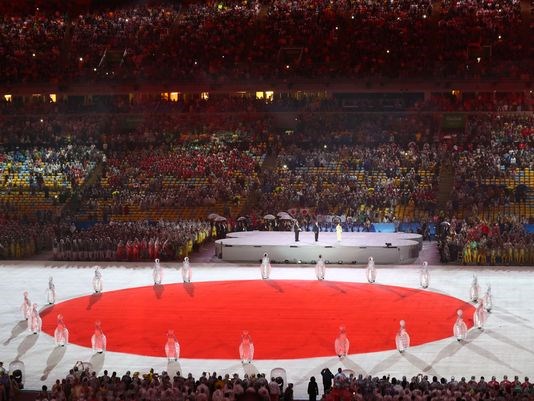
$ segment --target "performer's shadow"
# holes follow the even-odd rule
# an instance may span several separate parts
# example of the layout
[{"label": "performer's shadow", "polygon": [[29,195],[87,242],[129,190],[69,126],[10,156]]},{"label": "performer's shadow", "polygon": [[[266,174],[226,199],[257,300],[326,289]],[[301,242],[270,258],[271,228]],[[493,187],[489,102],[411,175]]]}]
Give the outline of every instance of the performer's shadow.
[{"label": "performer's shadow", "polygon": [[224,374],[232,374],[238,371],[243,365],[242,363],[238,363],[227,367],[222,370],[221,373]]},{"label": "performer's shadow", "polygon": [[280,293],[284,293],[284,291],[282,287],[280,286],[276,280],[265,280],[267,284]]},{"label": "performer's shadow", "polygon": [[452,342],[447,345],[442,349],[439,352],[431,363],[430,365],[433,366],[440,362],[440,361],[444,359],[452,356],[458,352],[465,344],[462,342],[454,340],[454,342]]},{"label": "performer's shadow", "polygon": [[194,298],[194,294],[195,290],[194,284],[190,282],[188,283],[184,282],[183,285],[184,288],[188,295],[192,298]]},{"label": "performer's shadow", "polygon": [[4,346],[8,345],[11,341],[12,340],[21,334],[27,329],[28,325],[28,324],[27,320],[23,320],[21,321],[20,321],[15,325],[11,331],[10,337],[3,343]]},{"label": "performer's shadow", "polygon": [[180,363],[177,361],[169,360],[167,364],[167,370],[166,370],[170,377],[174,377],[177,373],[181,373],[182,371],[182,369]]},{"label": "performer's shadow", "polygon": [[41,381],[46,381],[50,373],[58,364],[62,359],[64,357],[66,350],[66,346],[61,346],[63,347],[55,347],[50,354],[47,360],[47,365],[43,372],[43,374],[41,377]]},{"label": "performer's shadow", "polygon": [[258,375],[259,373],[258,369],[255,367],[253,363],[246,363],[242,365],[245,373],[246,374],[250,377],[253,375]]},{"label": "performer's shadow", "polygon": [[87,307],[87,310],[91,310],[93,305],[101,299],[103,294],[101,293],[93,293],[89,298],[89,303]]},{"label": "performer's shadow", "polygon": [[501,308],[493,308],[491,314],[493,314],[501,319],[510,323],[519,325],[532,329],[532,327],[524,323],[529,322],[529,320],[522,317],[514,314]]},{"label": "performer's shadow", "polygon": [[341,364],[347,368],[352,370],[355,372],[360,372],[364,374],[365,375],[367,375],[366,371],[359,365],[352,360],[347,357],[340,359]]},{"label": "performer's shadow", "polygon": [[367,375],[367,374],[363,368],[352,361],[351,361],[346,357],[341,361],[337,356],[326,361],[320,365],[314,367],[299,378],[295,383],[297,385],[304,383],[308,381],[310,376],[316,375],[318,371],[322,371],[323,369],[328,368],[334,372],[338,369],[333,367],[338,365],[339,363],[348,368],[354,371]]},{"label": "performer's shadow", "polygon": [[95,372],[100,372],[103,367],[105,358],[105,353],[96,353],[94,354],[93,354],[90,360],[90,364],[92,365],[94,373]]},{"label": "performer's shadow", "polygon": [[418,368],[421,372],[429,374],[435,376],[433,375],[439,376],[432,366],[427,363],[427,362],[408,352],[402,353],[402,357],[406,359],[409,363]]},{"label": "performer's shadow", "polygon": [[164,292],[165,288],[165,286],[160,284],[154,284],[153,287],[154,292],[157,298],[160,300]]},{"label": "performer's shadow", "polygon": [[394,353],[376,365],[369,371],[369,375],[376,376],[376,374],[381,372],[386,371],[391,367],[395,365],[397,362],[401,360],[402,356],[401,354],[397,352],[398,353]]},{"label": "performer's shadow", "polygon": [[[477,345],[470,341],[470,342],[466,343],[466,348],[491,361],[499,365],[505,366],[509,369],[518,373],[521,373],[517,369],[506,363],[500,359],[494,354],[487,350]],[[482,331],[476,329],[468,332],[473,334],[468,338],[471,340],[478,338],[482,333]]]},{"label": "performer's shadow", "polygon": [[491,330],[484,330],[484,333],[498,341],[499,341],[507,345],[510,345],[518,349],[523,351],[534,355],[534,352],[530,349],[499,333],[499,332]]},{"label": "performer's shadow", "polygon": [[18,354],[16,359],[20,359],[26,352],[34,346],[37,341],[39,334],[30,334],[25,337],[25,338],[19,345],[17,349]]},{"label": "performer's shadow", "polygon": [[335,282],[325,281],[324,280],[324,285],[325,285],[330,288],[336,291],[344,294],[348,292],[347,291],[339,287]]}]

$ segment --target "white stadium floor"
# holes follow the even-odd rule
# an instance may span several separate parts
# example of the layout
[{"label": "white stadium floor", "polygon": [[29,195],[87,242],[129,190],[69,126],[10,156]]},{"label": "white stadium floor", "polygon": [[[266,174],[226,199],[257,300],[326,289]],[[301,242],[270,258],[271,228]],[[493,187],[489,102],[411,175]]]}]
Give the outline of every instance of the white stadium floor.
[{"label": "white stadium floor", "polygon": [[[122,374],[127,370],[145,372],[152,368],[158,371],[180,369],[183,375],[190,372],[197,377],[204,371],[242,374],[258,371],[269,375],[271,369],[281,367],[286,370],[288,382],[294,382],[296,399],[307,399],[306,388],[310,376],[318,376],[321,389],[320,372],[326,366],[335,373],[338,367],[367,375],[411,376],[420,373],[442,377],[481,376],[528,376],[534,374],[534,303],[532,297],[534,282],[534,267],[472,267],[431,265],[430,291],[442,293],[467,301],[472,275],[477,273],[482,291],[491,282],[494,306],[484,330],[470,329],[466,343],[459,343],[451,337],[411,348],[403,355],[394,350],[374,353],[351,355],[341,362],[336,356],[293,360],[256,360],[250,365],[243,365],[237,360],[215,360],[181,359],[171,367],[164,356],[160,358],[110,352],[95,356],[90,348],[71,344],[62,349],[55,348],[53,338],[44,333],[34,335],[27,332],[20,309],[24,291],[28,291],[32,301],[44,306],[49,275],[53,275],[59,302],[92,293],[93,263],[26,261],[0,262],[1,283],[0,300],[0,359],[6,368],[12,361],[19,360],[25,364],[25,383],[27,389],[40,389],[43,384],[51,385],[57,378],[63,378],[77,361],[90,361],[99,373],[105,369]],[[152,281],[152,264],[98,263],[102,268],[105,291],[151,285]],[[259,266],[253,265],[205,262],[192,264],[194,282],[259,279]],[[378,267],[377,283],[417,288],[419,263],[412,265]],[[314,266],[273,265],[271,280],[287,280],[314,279]],[[364,266],[349,267],[328,265],[325,280],[356,282],[365,282]],[[181,277],[176,269],[178,265],[164,264],[166,268],[164,284],[181,283]]]}]

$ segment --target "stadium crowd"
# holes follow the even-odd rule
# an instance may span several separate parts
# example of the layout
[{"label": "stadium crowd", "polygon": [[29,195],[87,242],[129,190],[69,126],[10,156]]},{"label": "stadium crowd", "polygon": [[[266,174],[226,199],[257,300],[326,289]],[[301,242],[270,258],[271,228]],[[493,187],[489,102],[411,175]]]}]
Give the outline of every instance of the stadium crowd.
[{"label": "stadium crowd", "polygon": [[[89,368],[76,365],[63,379],[57,379],[50,389],[45,385],[37,395],[35,401],[80,401],[92,399],[106,399],[111,401],[129,399],[151,400],[228,401],[251,400],[274,401],[294,401],[293,383],[285,383],[282,376],[268,378],[262,373],[240,376],[236,373],[223,375],[203,373],[196,379],[190,372],[186,377],[177,372],[174,376],[164,371],[160,374],[151,369],[148,373],[132,372],[128,371],[122,376],[106,370],[99,376]],[[511,380],[505,375],[500,382],[494,375],[490,378],[472,376],[468,379],[464,377],[458,378],[431,377],[421,374],[408,378],[404,376],[398,379],[390,376],[366,376],[339,368],[335,374],[325,367],[320,373],[322,380],[321,392],[315,377],[311,377],[308,386],[309,400],[314,400],[319,396],[326,401],[350,400],[355,401],[415,399],[425,399],[433,401],[447,399],[530,400],[534,392],[534,387],[527,376],[522,381],[517,375]],[[1,381],[6,401],[20,392],[20,384],[3,367],[0,373],[3,379],[9,375],[10,379]]]},{"label": "stadium crowd", "polygon": [[452,219],[450,225],[447,225],[438,239],[441,261],[445,263],[462,263],[466,265],[530,265],[534,265],[534,234],[527,232],[523,224],[512,217],[501,217],[494,222],[487,222],[482,219],[475,218],[461,219]]},{"label": "stadium crowd", "polygon": [[[231,114],[226,118],[207,114],[198,116],[163,114],[156,118],[152,114],[123,125],[114,114],[99,121],[99,117],[65,118],[14,117],[2,120],[5,151],[2,155],[3,187],[2,204],[3,218],[27,223],[34,221],[54,225],[60,220],[77,221],[76,211],[88,211],[84,219],[107,222],[112,221],[145,220],[161,211],[206,206],[224,205],[227,221],[216,236],[228,229],[273,228],[261,216],[294,209],[302,227],[307,228],[318,217],[323,231],[333,229],[331,218],[317,216],[340,216],[345,230],[369,230],[371,223],[419,221],[427,225],[464,216],[482,217],[489,226],[495,224],[507,206],[525,204],[530,197],[528,175],[533,170],[532,145],[533,119],[527,114],[467,114],[464,130],[447,132],[435,114],[367,115],[363,114],[306,112],[299,115],[296,130],[277,133],[268,117],[257,119]],[[150,240],[151,234],[105,236],[79,233],[75,240],[69,233],[56,228],[57,249],[80,248],[84,251],[105,249],[105,259],[116,258],[119,241],[125,246]],[[27,252],[13,249],[42,249],[47,244],[34,244],[23,231],[3,229],[4,233],[2,245],[12,257]],[[440,214],[437,199],[442,161],[450,164],[455,177],[452,196]],[[444,261],[457,260],[449,256],[466,245],[457,238],[446,240],[449,255]],[[238,223],[227,207],[242,205],[250,218]],[[185,255],[184,238],[173,240],[171,256]],[[87,175],[98,162],[102,177],[80,186]],[[42,207],[28,209],[20,199],[41,199]],[[265,155],[276,155],[273,169],[260,167]],[[74,211],[66,215],[63,206],[72,190]],[[23,169],[27,177],[14,187],[14,179]],[[86,146],[76,132],[87,131]],[[520,241],[528,247],[531,237],[525,234]],[[289,223],[284,222],[274,229],[289,229]],[[87,253],[79,253],[78,258],[97,258]],[[57,252],[66,260],[76,255]],[[505,259],[494,257],[493,263],[506,263]],[[184,221],[173,213],[171,220]],[[121,251],[119,259],[130,258]],[[492,249],[494,242],[485,245]]]},{"label": "stadium crowd", "polygon": [[[263,182],[265,195],[261,202],[265,210],[284,210],[294,207],[313,207],[319,214],[344,214],[350,209],[354,210],[358,204],[378,209],[393,209],[399,204],[410,204],[430,209],[430,203],[434,202],[433,188],[435,176],[436,156],[427,143],[420,152],[414,144],[405,151],[395,143],[381,145],[375,148],[355,146],[342,147],[328,151],[321,150],[306,152],[296,149],[288,149],[288,154],[282,155],[280,173],[273,182],[264,177]],[[430,175],[422,177],[419,173],[419,168],[428,169]]]},{"label": "stadium crowd", "polygon": [[497,3],[486,1],[455,2],[443,0],[436,6],[427,0],[390,2],[379,0],[360,2],[313,0],[290,2],[280,0],[271,2],[193,3],[179,7],[163,5],[150,7],[130,6],[112,10],[80,12],[74,15],[36,11],[30,14],[5,13],[1,20],[0,79],[7,83],[48,81],[52,83],[102,80],[145,80],[192,79],[222,82],[232,79],[258,79],[298,77],[354,77],[387,76],[393,77],[442,76],[476,77],[498,75],[518,78],[524,72],[532,71],[532,49],[521,29],[522,19],[518,1],[504,0]]}]

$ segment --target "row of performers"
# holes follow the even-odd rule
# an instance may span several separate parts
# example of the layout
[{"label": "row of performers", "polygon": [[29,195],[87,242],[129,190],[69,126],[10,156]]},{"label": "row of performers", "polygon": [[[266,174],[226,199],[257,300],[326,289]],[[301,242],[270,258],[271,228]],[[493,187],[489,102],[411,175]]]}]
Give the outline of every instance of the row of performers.
[{"label": "row of performers", "polygon": [[[427,261],[424,261],[419,271],[419,281],[420,287],[426,289],[430,283],[430,273]],[[481,291],[477,276],[473,274],[473,279],[471,285],[469,295],[471,302],[477,302],[481,297]],[[272,269],[269,257],[267,253],[264,253],[261,263],[260,270],[262,279],[269,279]],[[375,283],[377,276],[377,270],[375,266],[374,258],[371,256],[368,260],[366,271],[366,278],[369,283]],[[326,264],[321,255],[319,255],[315,268],[315,272],[317,280],[324,280],[326,272]],[[492,305],[491,286],[489,284],[483,297],[485,300],[487,306],[491,311]]]},{"label": "row of performers", "polygon": [[[471,302],[476,302],[480,299],[484,299],[487,309],[491,310],[493,304],[490,285],[487,286],[486,293],[481,297],[481,291],[477,276],[473,275],[469,295]],[[419,277],[419,283],[422,288],[427,289],[430,283],[430,274],[428,264],[425,260],[420,268]],[[164,269],[159,260],[156,258],[152,272],[153,281],[155,285],[162,285],[164,274]],[[269,279],[272,269],[269,257],[266,252],[262,258],[260,269],[261,278],[265,280]],[[98,265],[95,269],[92,283],[94,292],[100,294],[103,290],[103,282],[102,273]],[[192,279],[192,269],[188,257],[185,257],[182,264],[181,269],[182,279],[184,283],[190,283]],[[366,272],[366,278],[369,283],[376,283],[377,271],[373,257],[369,257]],[[324,280],[326,273],[326,264],[321,255],[319,255],[315,270],[317,280]],[[50,277],[47,292],[47,304],[54,304],[56,300],[56,288],[52,277]],[[28,293],[25,291],[23,308],[28,312],[31,307],[31,302],[28,297]]]},{"label": "row of performers", "polygon": [[[254,344],[251,336],[249,332],[245,330],[242,334],[240,343],[238,349],[240,358],[243,364],[247,363],[251,363],[254,358]],[[334,341],[334,352],[341,360],[349,355],[350,343],[345,326],[341,325],[337,336]],[[103,331],[100,320],[95,323],[94,332],[91,337],[91,347],[95,353],[101,353],[106,352],[107,338]],[[164,347],[165,354],[168,360],[178,360],[180,353],[180,346],[176,336],[173,330],[168,330],[167,337]],[[54,338],[56,346],[63,347],[67,345],[69,341],[69,331],[65,323],[62,314],[57,314],[57,324],[54,334]],[[399,329],[395,336],[395,347],[401,354],[410,348],[410,336],[407,331],[405,320],[399,321]],[[458,341],[463,341],[467,339],[468,329],[466,324],[463,319],[463,311],[458,309],[456,320],[453,326],[453,336]],[[482,300],[475,310],[473,318],[475,325],[478,329],[482,330],[487,319],[488,313]],[[41,329],[41,323],[36,304],[34,304],[30,311],[27,319],[30,330],[34,333],[38,333]]]}]

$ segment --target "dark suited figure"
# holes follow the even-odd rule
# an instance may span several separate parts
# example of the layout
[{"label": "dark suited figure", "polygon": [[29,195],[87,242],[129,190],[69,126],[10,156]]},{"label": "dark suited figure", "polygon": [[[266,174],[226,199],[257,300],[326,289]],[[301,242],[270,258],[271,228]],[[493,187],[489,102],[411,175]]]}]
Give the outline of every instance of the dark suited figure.
[{"label": "dark suited figure", "polygon": [[293,230],[295,235],[295,242],[299,242],[299,238],[300,228],[297,220],[296,219],[293,226]]},{"label": "dark suited figure", "polygon": [[309,401],[316,401],[319,393],[318,386],[315,377],[311,376],[309,384],[308,382],[308,388],[307,392],[309,396]]},{"label": "dark suited figure", "polygon": [[317,221],[315,221],[312,229],[314,233],[315,242],[318,242],[318,240],[320,229],[319,225]]},{"label": "dark suited figure", "polygon": [[330,368],[326,368],[321,371],[322,380],[323,382],[324,392],[325,394],[329,392],[332,387],[332,382],[334,378],[334,377],[333,373],[328,369]]}]

